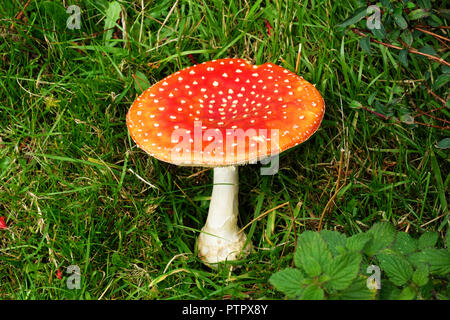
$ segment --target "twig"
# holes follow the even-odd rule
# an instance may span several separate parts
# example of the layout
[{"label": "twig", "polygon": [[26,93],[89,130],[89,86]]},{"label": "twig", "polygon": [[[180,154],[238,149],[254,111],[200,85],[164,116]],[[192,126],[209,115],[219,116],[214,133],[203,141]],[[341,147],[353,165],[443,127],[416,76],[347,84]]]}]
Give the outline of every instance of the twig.
[{"label": "twig", "polygon": [[420,226],[421,228],[441,218],[444,216],[448,215],[448,213],[445,213],[429,221],[424,224],[423,224]]},{"label": "twig", "polygon": [[428,93],[429,93],[438,100],[445,106],[446,106],[447,101],[446,101],[442,98],[435,94],[431,89],[427,87],[427,89]]},{"label": "twig", "polygon": [[415,29],[422,32],[430,35],[437,38],[441,39],[445,41],[450,41],[450,39],[445,37],[429,31],[423,29],[418,27],[413,28]]},{"label": "twig", "polygon": [[360,108],[373,114],[385,120],[387,120],[390,118],[378,112],[371,110],[368,108],[364,106],[361,106]]},{"label": "twig", "polygon": [[289,204],[288,200],[287,202],[286,202],[275,207],[261,214],[257,217],[253,219],[238,232],[239,233],[243,232],[244,230],[254,222],[259,220],[269,213],[274,211],[285,206]]},{"label": "twig", "polygon": [[[409,51],[411,53],[423,56],[428,58],[429,59],[444,65],[449,66],[450,66],[450,63],[439,57],[421,52],[413,48],[405,48],[387,43],[382,42],[372,38],[370,38],[370,42],[373,42],[384,46],[390,48],[399,50],[403,50],[405,49]],[[362,36],[362,37],[366,37],[369,36],[356,28],[352,28],[351,30],[356,34]]]},{"label": "twig", "polygon": [[160,33],[163,27],[164,27],[168,20],[171,15],[176,7],[178,3],[178,0],[176,0],[174,4],[170,10],[157,33],[157,44],[159,44]]},{"label": "twig", "polygon": [[23,17],[24,12],[28,6],[30,4],[31,0],[28,0],[26,4],[24,6],[22,10],[17,14],[15,18],[17,19],[21,19],[22,15]]},{"label": "twig", "polygon": [[444,127],[436,125],[429,124],[415,121],[416,124],[422,125],[426,126],[440,129],[445,130],[450,130],[450,126],[446,126]]}]

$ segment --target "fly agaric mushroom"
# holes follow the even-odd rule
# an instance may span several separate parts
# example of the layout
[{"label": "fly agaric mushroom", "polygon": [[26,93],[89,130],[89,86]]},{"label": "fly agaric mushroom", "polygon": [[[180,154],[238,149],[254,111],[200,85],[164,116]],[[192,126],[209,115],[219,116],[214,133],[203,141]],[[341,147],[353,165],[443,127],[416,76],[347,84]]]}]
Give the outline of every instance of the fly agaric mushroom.
[{"label": "fly agaric mushroom", "polygon": [[127,125],[131,136],[138,146],[152,156],[163,161],[180,165],[214,167],[214,183],[208,216],[197,243],[199,257],[208,265],[245,256],[251,250],[251,245],[244,246],[246,242],[246,235],[237,227],[238,209],[238,172],[237,165],[251,163],[282,152],[307,140],[319,127],[325,111],[323,98],[314,86],[290,71],[271,63],[255,66],[242,59],[222,59],[207,62],[178,71],[155,84],[142,93],[133,103],[127,115]]}]

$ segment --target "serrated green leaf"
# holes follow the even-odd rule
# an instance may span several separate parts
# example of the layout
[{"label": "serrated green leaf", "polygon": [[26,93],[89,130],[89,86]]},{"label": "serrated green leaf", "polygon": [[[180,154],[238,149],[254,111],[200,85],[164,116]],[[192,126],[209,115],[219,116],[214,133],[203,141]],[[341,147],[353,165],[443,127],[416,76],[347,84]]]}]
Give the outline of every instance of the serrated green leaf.
[{"label": "serrated green leaf", "polygon": [[346,244],[346,248],[351,251],[354,251],[361,252],[366,244],[370,241],[372,237],[370,234],[366,233],[361,233],[357,234],[352,236],[353,237],[348,238]]},{"label": "serrated green leaf", "polygon": [[296,251],[294,255],[294,261],[296,266],[301,269],[305,271],[308,275],[313,276],[318,276],[322,271],[324,266],[330,263],[332,259],[331,253],[327,246],[326,242],[317,232],[309,231],[304,231],[299,237]]},{"label": "serrated green leaf", "polygon": [[397,297],[398,300],[412,300],[416,297],[416,293],[414,289],[408,286],[404,288]]},{"label": "serrated green leaf", "polygon": [[394,20],[397,25],[402,29],[406,29],[408,26],[407,22],[400,13],[398,14],[394,14]]},{"label": "serrated green leaf", "polygon": [[390,254],[380,254],[376,256],[380,263],[382,272],[386,273],[390,281],[396,285],[400,286],[404,284],[410,280],[413,274],[413,270],[411,264],[403,257],[398,255]]},{"label": "serrated green leaf", "polygon": [[[419,50],[422,54],[423,53],[430,55],[437,56],[437,54],[433,47],[429,46],[424,46],[419,49]],[[419,58],[424,59],[426,58],[422,56],[418,56]]]},{"label": "serrated green leaf", "polygon": [[382,23],[380,23],[380,28],[375,28],[371,29],[371,31],[375,38],[382,40],[386,38],[386,31]]},{"label": "serrated green leaf", "polygon": [[371,50],[370,37],[368,36],[360,39],[359,42],[360,46],[366,53],[371,54]]},{"label": "serrated green leaf", "polygon": [[326,241],[327,245],[333,256],[334,256],[338,255],[345,246],[346,242],[346,236],[343,234],[338,232],[338,231],[327,230],[323,230],[319,233],[325,241]]},{"label": "serrated green leaf", "polygon": [[428,248],[421,251],[408,256],[409,261],[414,265],[418,267],[424,264],[429,266],[430,274],[442,275],[442,276],[446,275],[450,273],[450,251],[443,249]]},{"label": "serrated green leaf", "polygon": [[135,83],[135,89],[138,94],[139,94],[146,90],[151,85],[148,79],[142,72],[138,71],[137,70],[134,77]]},{"label": "serrated green leaf", "polygon": [[345,28],[360,21],[361,20],[366,16],[367,12],[367,7],[360,7],[362,8],[358,8],[351,17],[343,22],[336,27],[340,28]]},{"label": "serrated green leaf", "polygon": [[388,40],[391,42],[396,42],[400,35],[401,31],[402,30],[396,30],[387,34]]},{"label": "serrated green leaf", "polygon": [[377,223],[366,233],[372,235],[372,240],[365,246],[365,251],[369,256],[373,256],[377,252],[390,246],[394,242],[395,238],[395,229],[390,223]]},{"label": "serrated green leaf", "polygon": [[445,138],[441,140],[437,143],[436,147],[440,149],[446,149],[450,148],[450,138]]},{"label": "serrated green leaf", "polygon": [[300,296],[303,290],[302,285],[302,281],[304,277],[301,271],[297,269],[291,268],[286,268],[286,269],[279,271],[275,273],[270,277],[269,282],[278,290],[284,293],[287,297],[294,298]]},{"label": "serrated green leaf", "polygon": [[411,45],[413,41],[413,37],[411,32],[408,28],[401,33],[401,37],[404,42],[408,45],[411,46]]},{"label": "serrated green leaf", "polygon": [[336,290],[342,290],[348,287],[353,281],[357,276],[359,271],[362,258],[361,254],[357,252],[353,251],[354,252],[346,252],[335,257],[331,263],[332,264],[327,265],[325,269],[326,274],[331,278],[327,283],[327,287]]},{"label": "serrated green leaf", "polygon": [[399,232],[396,237],[396,239],[393,248],[396,251],[404,255],[406,255],[415,251],[416,251],[417,247],[417,240],[411,237],[408,233],[404,232]]},{"label": "serrated green leaf", "polygon": [[303,300],[323,300],[324,298],[324,291],[319,287],[315,285],[311,285],[311,286],[306,287],[303,292],[300,299]]},{"label": "serrated green leaf", "polygon": [[417,284],[419,287],[423,286],[427,284],[428,280],[429,273],[428,266],[424,265],[420,265],[414,272],[412,278],[413,282]]},{"label": "serrated green leaf", "polygon": [[341,291],[338,295],[340,299],[347,300],[371,300],[375,299],[377,293],[377,289],[369,290],[367,286],[367,279],[363,277],[360,277],[354,281],[349,287]]},{"label": "serrated green leaf", "polygon": [[399,60],[402,64],[403,66],[408,67],[409,64],[408,59],[408,55],[409,53],[407,49],[401,49],[399,53]]},{"label": "serrated green leaf", "polygon": [[422,249],[433,247],[435,246],[439,236],[440,235],[436,232],[427,232],[423,234],[422,234],[418,241],[418,244],[419,250],[424,250]]},{"label": "serrated green leaf", "polygon": [[431,13],[423,9],[417,9],[412,11],[408,14],[409,21],[410,20],[416,20],[426,17],[428,17],[430,14]]}]

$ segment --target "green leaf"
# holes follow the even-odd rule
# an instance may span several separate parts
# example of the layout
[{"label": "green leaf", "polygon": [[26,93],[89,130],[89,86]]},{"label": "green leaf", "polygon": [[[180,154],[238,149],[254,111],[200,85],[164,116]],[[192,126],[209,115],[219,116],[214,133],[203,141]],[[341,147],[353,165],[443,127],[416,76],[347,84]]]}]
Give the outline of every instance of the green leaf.
[{"label": "green leaf", "polygon": [[316,285],[313,285],[306,287],[303,292],[300,299],[303,300],[323,300],[324,298],[324,292],[321,288]]},{"label": "green leaf", "polygon": [[401,37],[404,42],[408,45],[411,46],[412,42],[413,42],[413,38],[412,34],[408,28],[401,33]]},{"label": "green leaf", "polygon": [[345,28],[353,24],[355,24],[361,20],[366,16],[367,12],[367,7],[361,7],[357,9],[351,17],[343,22],[336,27],[341,28]]},{"label": "green leaf", "polygon": [[381,4],[385,7],[389,9],[393,8],[392,7],[391,0],[381,0]]},{"label": "green leaf", "polygon": [[411,237],[408,233],[404,232],[399,232],[397,235],[393,248],[396,251],[404,255],[406,255],[415,251],[416,251],[417,247],[417,240]]},{"label": "green leaf", "polygon": [[450,148],[450,138],[445,138],[443,139],[437,143],[436,147],[440,149],[446,149]]},{"label": "green leaf", "polygon": [[304,231],[299,237],[296,251],[294,255],[294,259],[295,265],[299,268],[304,270],[308,275],[313,276],[318,276],[322,271],[324,266],[330,264],[332,259],[331,253],[327,246],[326,242],[324,240],[317,232],[309,231]]},{"label": "green leaf", "polygon": [[433,84],[433,89],[436,90],[445,85],[450,81],[450,74],[446,73],[444,74],[442,74],[437,77]]},{"label": "green leaf", "polygon": [[303,290],[302,285],[302,281],[304,277],[301,271],[297,269],[291,268],[286,268],[286,269],[279,271],[275,273],[270,277],[269,282],[278,290],[284,293],[287,297],[294,298],[300,296]]},{"label": "green leaf", "polygon": [[377,223],[366,233],[372,235],[372,240],[365,246],[365,251],[369,256],[373,256],[377,252],[390,246],[394,242],[395,236],[395,229],[390,223]]},{"label": "green leaf", "polygon": [[11,159],[7,156],[3,157],[5,158],[0,159],[0,168],[1,170],[5,170],[9,165],[11,163]]},{"label": "green leaf", "polygon": [[420,252],[412,254],[408,257],[409,261],[415,265],[419,267],[419,266],[424,264],[429,266],[429,270],[431,274],[442,275],[442,276],[446,275],[450,273],[450,251],[443,249],[427,248]]},{"label": "green leaf", "polygon": [[142,72],[138,71],[137,70],[134,77],[135,83],[135,89],[138,94],[139,94],[146,90],[151,85],[148,79]]},{"label": "green leaf", "polygon": [[112,37],[113,31],[113,29],[116,25],[116,21],[120,18],[121,6],[117,1],[113,1],[111,2],[110,2],[106,11],[105,14],[106,15],[105,22],[104,31],[105,29],[104,39],[109,41]]},{"label": "green leaf", "polygon": [[424,265],[420,265],[414,272],[412,278],[413,282],[417,284],[419,287],[423,286],[427,284],[428,280],[429,273],[428,266]]},{"label": "green leaf", "polygon": [[440,235],[436,232],[427,232],[423,234],[422,234],[418,241],[418,246],[420,250],[422,250],[426,248],[433,247],[435,246],[439,236]]},{"label": "green leaf", "polygon": [[380,27],[379,29],[375,28],[371,29],[371,31],[375,38],[382,40],[386,38],[386,31],[382,23],[380,23]]},{"label": "green leaf", "polygon": [[[424,53],[430,55],[437,56],[437,54],[433,47],[429,46],[424,46],[418,50],[422,53]],[[426,58],[422,56],[418,56],[419,58],[424,59]]]},{"label": "green leaf", "polygon": [[381,270],[386,273],[390,281],[396,285],[400,286],[404,284],[410,280],[412,276],[413,272],[412,266],[406,259],[401,256],[392,254],[378,254],[377,257],[381,264]]},{"label": "green leaf", "polygon": [[366,53],[371,54],[371,47],[370,40],[370,36],[368,36],[360,39],[359,42],[360,46]]},{"label": "green leaf", "polygon": [[429,0],[418,0],[418,5],[422,8],[426,9],[430,9],[432,8],[431,1]]},{"label": "green leaf", "polygon": [[352,236],[353,237],[348,238],[346,244],[346,248],[351,251],[354,251],[361,252],[366,244],[370,241],[372,237],[370,234],[366,233],[361,233],[357,234]]},{"label": "green leaf", "polygon": [[337,231],[326,230],[322,230],[320,233],[321,237],[326,241],[327,245],[331,252],[333,256],[339,255],[338,254],[342,251],[345,246],[346,242],[346,237],[344,234],[340,233]]},{"label": "green leaf", "polygon": [[412,300],[416,297],[416,293],[414,289],[408,286],[409,287],[405,287],[400,293],[397,298],[399,300]]},{"label": "green leaf", "polygon": [[354,100],[350,103],[349,107],[351,108],[358,109],[362,107],[362,104],[359,102],[355,100]]},{"label": "green leaf", "polygon": [[411,11],[408,16],[409,20],[416,20],[426,17],[428,17],[430,14],[431,13],[423,9],[417,9],[412,11]]},{"label": "green leaf", "polygon": [[402,29],[406,29],[408,26],[407,21],[403,18],[402,14],[398,13],[400,14],[394,14],[394,20],[397,25]]},{"label": "green leaf", "polygon": [[341,290],[347,288],[353,281],[357,276],[359,271],[362,258],[361,254],[353,251],[344,253],[334,258],[332,262],[326,268],[326,274],[330,276],[330,279],[327,283],[327,287],[337,290]]},{"label": "green leaf", "polygon": [[407,6],[408,9],[412,9],[416,7],[416,5],[412,2],[408,1]]},{"label": "green leaf", "polygon": [[407,49],[401,49],[399,53],[399,59],[403,66],[408,67],[409,63],[408,62],[408,55],[409,53]]},{"label": "green leaf", "polygon": [[361,277],[356,280],[347,288],[337,294],[341,299],[346,300],[374,300],[377,292],[376,288],[375,290],[369,290],[367,286],[367,278]]}]

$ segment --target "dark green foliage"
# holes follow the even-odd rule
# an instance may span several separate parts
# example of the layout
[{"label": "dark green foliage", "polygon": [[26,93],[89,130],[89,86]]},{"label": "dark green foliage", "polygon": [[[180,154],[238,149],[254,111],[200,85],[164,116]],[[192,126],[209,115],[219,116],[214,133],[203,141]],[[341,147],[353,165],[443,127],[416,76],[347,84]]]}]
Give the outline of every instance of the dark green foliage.
[{"label": "dark green foliage", "polygon": [[[275,288],[285,293],[288,298],[307,299],[426,299],[433,295],[441,299],[449,298],[446,288],[450,274],[450,251],[446,248],[434,248],[438,240],[438,234],[434,232],[425,232],[418,240],[403,232],[395,233],[392,226],[387,223],[377,223],[369,230],[342,241],[335,239],[345,239],[345,236],[334,231],[306,232],[299,236],[296,251],[294,256],[296,269],[288,268],[271,275],[270,282]],[[381,272],[380,276],[379,289],[373,287],[369,288],[368,282],[372,273],[367,267],[369,264],[378,266]],[[336,247],[338,241],[340,250],[331,252],[330,248]],[[450,234],[450,229],[447,233],[447,239]],[[312,273],[310,267],[314,266]]]}]

